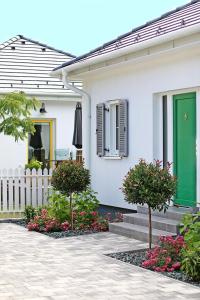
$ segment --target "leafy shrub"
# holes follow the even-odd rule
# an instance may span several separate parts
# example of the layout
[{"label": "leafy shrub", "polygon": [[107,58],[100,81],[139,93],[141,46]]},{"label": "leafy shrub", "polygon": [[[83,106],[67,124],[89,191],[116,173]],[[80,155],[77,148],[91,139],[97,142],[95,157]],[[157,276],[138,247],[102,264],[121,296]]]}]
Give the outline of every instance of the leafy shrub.
[{"label": "leafy shrub", "polygon": [[87,189],[87,188],[90,183],[90,177],[89,170],[85,169],[83,164],[79,162],[68,160],[58,165],[58,167],[53,171],[52,178],[51,182],[53,187],[57,190],[66,195],[69,196],[70,202],[70,216],[71,226],[73,230],[73,203],[72,194],[81,192]]},{"label": "leafy shrub", "polygon": [[157,209],[160,211],[167,208],[172,196],[175,194],[176,188],[176,181],[175,177],[171,175],[169,171],[171,165],[168,163],[167,167],[162,168],[161,161],[155,161],[155,163],[147,163],[145,160],[141,159],[137,165],[129,171],[124,180],[122,190],[125,196],[125,200],[129,203],[134,204],[138,204],[142,205],[147,204],[149,212],[149,248],[151,248],[152,240],[151,208],[153,210]]},{"label": "leafy shrub", "polygon": [[27,227],[29,231],[33,230],[40,231],[45,231],[45,226],[47,221],[48,223],[49,219],[48,212],[46,209],[41,209],[41,213],[36,214],[32,220],[28,223]]},{"label": "leafy shrub", "polygon": [[142,267],[154,270],[158,272],[172,272],[176,270],[180,269],[181,263],[181,251],[185,246],[184,240],[182,236],[177,236],[179,237],[174,238],[170,236],[166,236],[164,237],[160,237],[160,245],[156,246],[154,249],[147,252],[147,260],[146,260],[142,263]]},{"label": "leafy shrub", "polygon": [[26,224],[27,223],[31,221],[34,217],[36,215],[36,211],[34,207],[30,205],[28,207],[27,205],[24,211],[24,216]]},{"label": "leafy shrub", "polygon": [[74,212],[74,223],[75,229],[80,230],[87,230],[92,229],[96,231],[104,231],[108,230],[108,222],[106,219],[99,216],[98,212],[94,211],[90,212],[84,211],[80,211],[82,212]]},{"label": "leafy shrub", "polygon": [[182,266],[181,268],[184,273],[195,281],[200,281],[200,213],[199,211],[196,215],[188,214],[184,216],[183,223],[183,228],[179,231],[184,235],[184,239],[186,244],[186,246],[182,251]]},{"label": "leafy shrub", "polygon": [[37,170],[41,168],[42,168],[43,163],[39,161],[34,158],[32,158],[29,163],[25,165],[25,169],[30,169],[30,170],[34,169]]},{"label": "leafy shrub", "polygon": [[47,209],[42,208],[42,210],[41,208],[29,223],[28,223],[27,227],[29,231],[47,232],[66,231],[70,229],[70,224],[66,221],[62,223],[60,222],[56,219],[49,216],[48,211]]},{"label": "leafy shrub", "polygon": [[88,212],[92,212],[97,210],[99,206],[99,201],[96,197],[96,195],[97,193],[89,189],[87,189],[87,190],[80,193],[76,194],[73,195],[74,205],[74,209],[78,212],[83,212],[81,211]]},{"label": "leafy shrub", "polygon": [[56,219],[49,216],[48,211],[48,210],[43,208],[39,210],[38,210],[36,215],[34,217],[28,224],[27,227],[29,231],[50,232],[53,232],[63,230],[64,226],[57,220]]},{"label": "leafy shrub", "polygon": [[69,199],[64,195],[58,192],[54,191],[50,197],[48,199],[49,206],[48,207],[48,211],[50,216],[56,219],[61,223],[67,220],[69,221],[70,217],[69,204]]}]

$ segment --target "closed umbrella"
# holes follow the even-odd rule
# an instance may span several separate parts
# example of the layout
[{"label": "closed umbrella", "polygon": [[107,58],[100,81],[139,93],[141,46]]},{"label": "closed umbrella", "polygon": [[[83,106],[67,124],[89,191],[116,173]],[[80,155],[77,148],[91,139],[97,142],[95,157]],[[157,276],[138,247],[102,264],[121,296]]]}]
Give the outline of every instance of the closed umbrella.
[{"label": "closed umbrella", "polygon": [[74,127],[74,131],[72,144],[78,149],[81,149],[82,147],[82,110],[81,103],[77,103],[75,112]]}]

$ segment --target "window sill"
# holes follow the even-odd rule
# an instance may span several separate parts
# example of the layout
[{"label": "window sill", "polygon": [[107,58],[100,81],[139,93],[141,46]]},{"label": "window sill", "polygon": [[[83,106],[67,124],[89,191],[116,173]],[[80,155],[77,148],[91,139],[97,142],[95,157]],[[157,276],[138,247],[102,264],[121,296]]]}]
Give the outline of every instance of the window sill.
[{"label": "window sill", "polygon": [[120,160],[123,158],[120,156],[104,156],[103,158],[106,160]]}]

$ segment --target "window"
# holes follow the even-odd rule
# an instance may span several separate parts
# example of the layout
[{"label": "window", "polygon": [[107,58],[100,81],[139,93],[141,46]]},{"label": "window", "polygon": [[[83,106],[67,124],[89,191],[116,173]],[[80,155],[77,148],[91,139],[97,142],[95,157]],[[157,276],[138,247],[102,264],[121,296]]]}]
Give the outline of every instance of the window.
[{"label": "window", "polygon": [[119,104],[117,103],[110,103],[109,108],[109,112],[110,112],[109,116],[110,120],[110,141],[108,141],[108,146],[110,154],[111,155],[116,156],[114,155],[119,155]]},{"label": "window", "polygon": [[49,167],[53,158],[52,155],[53,155],[52,142],[52,121],[50,120],[33,120],[34,125],[35,129],[35,133],[33,135],[29,133],[28,140],[28,163],[33,158],[37,159],[38,161],[42,162],[44,167]]},{"label": "window", "polygon": [[97,135],[97,155],[101,157],[123,157],[128,156],[128,104],[127,100],[112,100],[104,103],[98,104],[96,108],[96,123],[97,127],[96,131]]}]

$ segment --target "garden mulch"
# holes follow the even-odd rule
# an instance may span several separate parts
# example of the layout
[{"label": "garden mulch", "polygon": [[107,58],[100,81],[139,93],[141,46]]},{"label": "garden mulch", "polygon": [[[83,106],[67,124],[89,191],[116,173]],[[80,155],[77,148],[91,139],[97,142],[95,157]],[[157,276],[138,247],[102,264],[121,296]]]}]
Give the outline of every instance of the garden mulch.
[{"label": "garden mulch", "polygon": [[[65,231],[49,232],[38,232],[40,233],[56,239],[70,237],[85,235],[97,233],[102,232],[100,231],[95,230],[89,229],[91,230],[69,230]],[[19,225],[26,228],[26,221],[25,223],[24,219],[8,219],[3,222],[4,223],[12,223],[18,225]]]},{"label": "garden mulch", "polygon": [[[139,250],[138,250],[122,252],[107,254],[107,256],[123,261],[123,262],[138,266],[142,268],[142,262],[146,260],[146,253],[148,249],[141,249]],[[180,271],[175,271],[173,272],[162,272],[161,274],[178,280],[184,282],[200,287],[200,281],[199,283],[195,282],[191,279],[186,276],[185,274]],[[150,270],[153,272],[156,272],[152,270]]]}]

